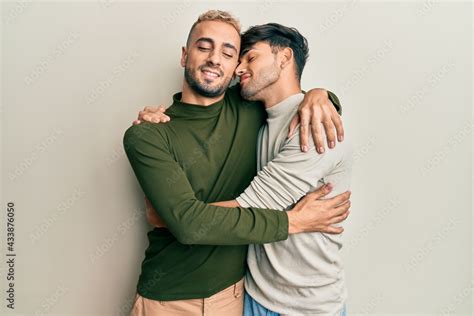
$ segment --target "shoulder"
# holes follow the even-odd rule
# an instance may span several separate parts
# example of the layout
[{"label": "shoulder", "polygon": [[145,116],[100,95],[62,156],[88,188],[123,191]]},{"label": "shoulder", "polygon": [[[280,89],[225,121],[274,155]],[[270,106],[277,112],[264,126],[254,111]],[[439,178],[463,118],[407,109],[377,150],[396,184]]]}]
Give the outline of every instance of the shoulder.
[{"label": "shoulder", "polygon": [[132,148],[137,148],[145,146],[162,146],[167,145],[165,130],[165,124],[158,124],[146,122],[142,122],[141,124],[130,126],[125,132],[123,138],[123,143],[126,150]]}]

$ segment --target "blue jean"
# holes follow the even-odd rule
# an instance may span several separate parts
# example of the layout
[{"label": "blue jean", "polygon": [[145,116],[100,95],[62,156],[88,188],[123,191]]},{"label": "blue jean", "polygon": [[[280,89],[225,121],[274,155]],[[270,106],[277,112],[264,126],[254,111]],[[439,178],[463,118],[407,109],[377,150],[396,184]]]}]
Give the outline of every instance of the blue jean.
[{"label": "blue jean", "polygon": [[[280,316],[280,314],[272,311],[266,308],[253,299],[245,290],[244,301],[244,316]],[[346,311],[346,307],[344,304],[344,307],[340,314],[340,316],[347,316]]]}]

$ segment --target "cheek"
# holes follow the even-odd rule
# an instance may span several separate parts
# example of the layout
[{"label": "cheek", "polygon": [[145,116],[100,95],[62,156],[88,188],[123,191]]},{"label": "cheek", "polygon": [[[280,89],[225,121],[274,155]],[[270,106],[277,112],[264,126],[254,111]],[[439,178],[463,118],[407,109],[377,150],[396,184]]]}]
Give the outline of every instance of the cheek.
[{"label": "cheek", "polygon": [[226,75],[226,77],[233,76],[238,65],[238,61],[229,61],[223,65],[223,70]]},{"label": "cheek", "polygon": [[189,54],[188,57],[187,64],[190,66],[199,66],[205,63],[205,61],[206,57],[201,54],[197,53],[191,53],[193,54]]}]

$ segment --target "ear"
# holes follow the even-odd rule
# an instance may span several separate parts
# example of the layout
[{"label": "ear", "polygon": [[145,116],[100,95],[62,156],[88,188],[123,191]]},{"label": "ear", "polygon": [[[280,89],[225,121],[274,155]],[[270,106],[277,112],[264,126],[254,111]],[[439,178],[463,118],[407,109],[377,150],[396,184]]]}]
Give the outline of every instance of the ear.
[{"label": "ear", "polygon": [[288,66],[291,62],[293,57],[293,51],[290,47],[286,47],[279,52],[281,60],[280,61],[280,65],[281,69],[283,69]]},{"label": "ear", "polygon": [[183,46],[182,49],[182,54],[180,62],[181,65],[184,69],[186,62],[187,52],[186,47]]}]

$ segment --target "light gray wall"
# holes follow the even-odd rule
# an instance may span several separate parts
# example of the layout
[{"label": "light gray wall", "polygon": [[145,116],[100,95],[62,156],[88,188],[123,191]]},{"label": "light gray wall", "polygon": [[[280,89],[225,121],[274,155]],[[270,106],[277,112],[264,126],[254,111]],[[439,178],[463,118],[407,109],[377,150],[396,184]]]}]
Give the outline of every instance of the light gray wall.
[{"label": "light gray wall", "polygon": [[344,254],[349,291],[348,310],[350,315],[471,315],[472,311],[472,57],[472,5],[468,3],[435,1],[417,2],[253,2],[234,4],[230,2],[110,2],[2,2],[2,102],[1,106],[2,254],[6,254],[6,237],[7,202],[15,203],[15,309],[12,313],[6,306],[7,273],[6,256],[1,257],[2,315],[126,315],[132,300],[149,229],[143,215],[142,195],[122,148],[122,134],[145,105],[171,102],[171,94],[181,88],[182,70],[179,65],[180,49],[191,25],[199,13],[212,8],[228,9],[241,19],[243,28],[272,21],[296,27],[309,39],[311,55],[303,77],[303,88],[326,87],[337,93],[343,103],[346,132],[355,144],[352,214],[346,226]]}]

